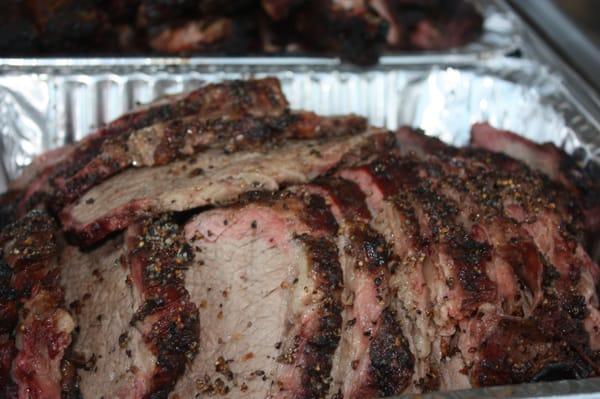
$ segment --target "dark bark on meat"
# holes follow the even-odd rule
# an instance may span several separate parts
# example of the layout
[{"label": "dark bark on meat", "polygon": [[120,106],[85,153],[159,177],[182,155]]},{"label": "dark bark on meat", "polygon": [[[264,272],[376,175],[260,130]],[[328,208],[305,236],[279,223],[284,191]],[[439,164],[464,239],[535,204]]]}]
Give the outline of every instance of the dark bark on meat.
[{"label": "dark bark on meat", "polygon": [[366,8],[345,9],[331,1],[311,0],[300,10],[296,19],[296,27],[303,42],[307,43],[309,47],[340,56],[344,60],[361,65],[370,65],[377,62],[378,56],[384,43],[387,30],[387,24],[375,14]]},{"label": "dark bark on meat", "polygon": [[457,47],[465,44],[475,39],[482,32],[483,18],[477,11],[473,5],[466,1],[462,0],[431,1],[427,0],[372,0],[371,4],[390,25],[387,40],[388,46],[393,49],[412,50],[439,50]]},{"label": "dark bark on meat", "polygon": [[[36,191],[27,190],[20,203],[19,210],[23,212],[36,206],[41,201],[47,202],[50,208],[57,211],[66,204],[76,199],[89,189],[119,171],[128,167],[131,161],[127,156],[126,142],[130,134],[136,130],[158,123],[190,115],[203,116],[207,118],[226,115],[233,117],[245,115],[277,115],[287,109],[287,101],[283,96],[279,83],[272,78],[252,81],[234,81],[217,84],[211,84],[189,93],[184,96],[150,105],[141,110],[124,115],[80,142],[66,159],[53,166],[50,171],[46,171],[29,185]],[[50,187],[43,183],[49,179],[51,183]],[[49,196],[38,194],[45,190]]]},{"label": "dark bark on meat", "polygon": [[3,22],[0,28],[0,53],[7,55],[27,55],[32,54],[38,51],[39,41],[39,36],[33,21],[29,18],[24,0],[8,0],[0,3],[0,13],[3,17]]},{"label": "dark bark on meat", "polygon": [[[12,392],[18,392],[20,397],[26,394],[31,397],[61,398],[63,390],[61,361],[64,354],[71,342],[71,333],[74,327],[73,320],[63,305],[63,292],[57,281],[57,270],[54,261],[59,247],[57,227],[49,216],[40,211],[34,211],[5,228],[0,235],[0,242],[3,246],[1,271],[2,275],[0,305],[0,317],[2,352],[0,368],[0,380],[4,381],[2,394],[9,396]],[[16,348],[15,340],[21,343]]]},{"label": "dark bark on meat", "polygon": [[198,309],[190,300],[188,291],[184,287],[183,274],[193,256],[191,249],[187,243],[180,228],[167,217],[155,221],[145,220],[128,229],[126,242],[128,253],[126,261],[131,269],[132,280],[143,299],[143,303],[131,323],[137,327],[143,335],[146,343],[158,360],[150,382],[149,389],[143,397],[150,399],[167,397],[184,371],[187,363],[192,361],[198,349],[199,323]]}]

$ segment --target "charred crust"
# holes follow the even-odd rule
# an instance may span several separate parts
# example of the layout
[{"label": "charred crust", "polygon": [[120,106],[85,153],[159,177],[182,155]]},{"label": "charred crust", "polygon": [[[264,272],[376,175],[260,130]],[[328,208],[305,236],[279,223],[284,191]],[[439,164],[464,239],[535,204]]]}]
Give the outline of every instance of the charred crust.
[{"label": "charred crust", "polygon": [[404,336],[395,314],[391,309],[385,309],[381,317],[381,323],[376,334],[371,341],[369,354],[371,362],[370,361],[369,372],[373,387],[377,390],[379,396],[385,397],[401,393],[409,384],[413,375],[415,359],[409,348],[408,342]]},{"label": "charred crust", "polygon": [[330,177],[328,178],[321,178],[316,180],[315,183],[326,190],[333,200],[339,207],[347,219],[359,218],[366,221],[370,219],[370,213],[366,204],[366,196],[360,189],[356,183],[339,178]]},{"label": "charred crust", "polygon": [[[133,112],[118,119],[98,131],[95,137],[82,144],[65,160],[56,165],[50,176],[51,187],[48,193],[37,192],[25,201],[26,209],[32,209],[36,204],[43,203],[57,213],[64,205],[73,202],[94,186],[131,165],[132,159],[128,153],[127,140],[134,131],[160,122],[195,114],[212,113],[217,110],[232,115],[250,115],[254,113],[283,112],[289,107],[277,79],[263,79],[246,81],[231,81],[208,85],[188,94],[185,98],[164,104],[151,105],[148,109]],[[32,202],[39,195],[39,199]]]},{"label": "charred crust", "polygon": [[454,261],[456,277],[465,293],[463,304],[464,309],[474,309],[483,302],[492,302],[496,293],[496,286],[487,276],[486,264],[491,258],[491,248],[489,244],[476,241],[457,220],[459,205],[441,193],[436,184],[444,176],[440,166],[434,163],[420,162],[410,158],[402,158],[394,156],[386,156],[373,162],[367,166],[369,172],[385,195],[391,198],[405,217],[404,223],[409,229],[410,235],[417,236],[418,223],[414,215],[415,209],[421,209],[425,216],[430,233],[427,237],[419,236],[429,241],[429,245],[442,245]]},{"label": "charred crust", "polygon": [[135,281],[144,301],[133,317],[132,324],[147,324],[141,329],[146,344],[157,358],[156,367],[152,376],[149,390],[146,394],[146,398],[158,398],[167,397],[180,376],[184,374],[186,362],[192,361],[198,349],[199,323],[199,315],[197,307],[190,301],[189,294],[184,286],[184,272],[193,257],[193,252],[187,243],[179,226],[166,215],[156,220],[145,219],[130,227],[127,240],[128,253],[127,260],[133,274],[141,277],[141,281]]},{"label": "charred crust", "polygon": [[[376,275],[378,271],[386,268],[391,259],[391,251],[388,244],[385,239],[368,225],[360,222],[352,225],[349,229],[349,233],[350,243],[348,247],[349,252],[356,261],[357,268],[365,268],[368,272]],[[378,286],[381,284],[374,283]]]},{"label": "charred crust", "polygon": [[[0,234],[1,253],[0,264],[0,381],[3,388],[0,393],[12,397],[11,390],[16,390],[16,385],[12,381],[11,376],[21,379],[30,371],[15,366],[12,361],[20,354],[15,345],[16,328],[19,310],[27,318],[24,305],[34,293],[37,301],[42,305],[40,319],[21,326],[25,327],[23,334],[28,330],[42,328],[51,330],[46,332],[44,338],[23,336],[22,340],[43,339],[47,341],[49,356],[53,358],[59,355],[64,349],[62,341],[71,339],[63,336],[63,332],[55,333],[51,325],[36,325],[40,323],[48,323],[50,319],[46,319],[46,314],[54,314],[56,310],[66,311],[63,306],[63,291],[59,284],[59,271],[53,265],[59,250],[58,229],[53,219],[45,211],[33,210],[20,219],[5,227]],[[70,385],[69,381],[77,381],[77,375],[74,368],[69,367],[62,353],[61,366],[61,388],[67,398]]]},{"label": "charred crust", "polygon": [[301,218],[307,225],[316,230],[328,232],[332,234],[336,234],[338,229],[338,225],[327,204],[324,198],[318,195],[312,194],[304,194],[302,198],[306,208],[301,212]]},{"label": "charred crust", "polygon": [[[329,389],[330,379],[329,375],[332,365],[332,359],[339,342],[342,325],[342,305],[341,301],[342,273],[338,258],[337,245],[328,238],[304,234],[296,238],[306,247],[309,259],[309,270],[316,282],[316,288],[320,293],[321,301],[319,305],[319,321],[317,331],[307,338],[307,342],[301,346],[302,353],[292,352],[291,356],[297,363],[300,357],[303,371],[301,377],[302,397],[310,398],[315,397],[323,397]],[[293,347],[298,348],[298,344]]]}]

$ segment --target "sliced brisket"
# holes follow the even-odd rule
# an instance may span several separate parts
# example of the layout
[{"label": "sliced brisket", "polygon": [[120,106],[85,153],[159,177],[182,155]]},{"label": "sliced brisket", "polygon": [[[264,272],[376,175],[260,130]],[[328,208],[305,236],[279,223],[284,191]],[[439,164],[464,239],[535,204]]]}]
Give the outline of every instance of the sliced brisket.
[{"label": "sliced brisket", "polygon": [[176,387],[175,394],[182,398],[199,394],[255,398],[274,397],[285,398],[323,397],[328,390],[332,358],[338,342],[341,326],[341,298],[342,276],[336,245],[332,237],[337,232],[337,225],[321,197],[300,198],[289,193],[275,194],[251,193],[237,206],[202,213],[186,225],[186,235],[195,254],[195,260],[186,273],[185,282],[193,302],[198,306],[202,323],[198,356]]},{"label": "sliced brisket", "polygon": [[65,289],[65,299],[73,315],[77,326],[72,351],[73,360],[79,368],[79,386],[83,397],[142,398],[149,389],[153,372],[156,367],[156,358],[145,343],[142,334],[130,324],[142,303],[142,297],[134,286],[132,276],[125,259],[126,254],[122,237],[117,237],[88,253],[84,253],[74,247],[67,247],[61,255],[61,282]]},{"label": "sliced brisket", "polygon": [[318,180],[316,185],[306,186],[302,190],[318,193],[324,197],[331,208],[340,226],[338,245],[344,280],[344,288],[342,296],[344,300],[343,325],[341,340],[334,359],[331,393],[346,398],[356,398],[394,395],[401,393],[409,386],[413,372],[414,360],[402,331],[395,312],[390,306],[389,278],[394,261],[389,247],[384,238],[369,226],[370,214],[365,201],[365,195],[355,183],[337,178],[323,178]]},{"label": "sliced brisket", "polygon": [[[287,102],[276,79],[268,78],[262,80],[234,81],[208,85],[184,95],[166,99],[125,115],[93,133],[76,145],[67,157],[34,180],[30,187],[35,187],[35,191],[29,190],[21,202],[21,209],[27,209],[35,205],[28,199],[35,198],[35,193],[43,189],[48,191],[62,203],[76,199],[87,190],[128,165],[128,158],[123,155],[124,144],[131,132],[158,123],[191,115],[202,116],[206,118],[216,117],[250,115],[259,116],[280,114],[287,109]],[[52,184],[50,188],[47,184],[47,180]]]},{"label": "sliced brisket", "polygon": [[563,185],[574,193],[580,199],[584,214],[584,220],[587,232],[591,237],[591,245],[597,245],[599,241],[595,237],[600,230],[600,186],[596,177],[588,170],[581,168],[572,157],[551,143],[538,144],[509,131],[496,129],[486,123],[473,124],[471,132],[471,145],[495,152],[500,152],[523,162],[533,169],[538,170]]},{"label": "sliced brisket", "polygon": [[149,377],[148,386],[144,393],[145,398],[166,398],[184,372],[186,365],[192,361],[198,349],[199,325],[198,308],[190,300],[190,296],[184,285],[184,275],[193,255],[191,248],[186,242],[182,229],[166,215],[157,220],[145,219],[131,226],[126,233],[127,259],[130,269],[130,278],[142,302],[130,321],[142,335],[144,342],[156,359],[156,363]]},{"label": "sliced brisket", "polygon": [[[63,381],[62,368],[63,357],[71,342],[71,334],[75,326],[71,316],[64,306],[63,290],[58,280],[58,270],[57,255],[60,247],[57,227],[49,216],[39,211],[33,211],[4,229],[1,234],[3,285],[1,289],[2,295],[0,299],[0,333],[2,344],[1,380],[3,381],[1,394],[11,398],[13,394],[20,398],[49,398],[58,399],[62,397],[63,388],[71,388],[67,381]],[[7,375],[10,370],[12,379]]]},{"label": "sliced brisket", "polygon": [[[504,273],[496,273],[496,282],[505,295],[516,280],[520,295],[527,296],[520,311],[507,315],[501,311],[497,318],[489,318],[485,329],[475,328],[476,318],[472,319],[466,329],[476,331],[480,338],[470,345],[483,348],[476,352],[475,366],[470,373],[474,385],[525,382],[557,366],[578,369],[578,375],[589,375],[595,367],[593,360],[598,343],[597,329],[591,327],[598,324],[598,298],[594,288],[599,280],[598,267],[589,258],[581,246],[579,213],[564,189],[515,161],[504,156],[475,150],[458,150],[443,146],[440,142],[427,140],[413,131],[412,144],[420,142],[421,154],[429,154],[426,162],[438,164],[450,178],[445,184],[445,192],[453,194],[463,204],[462,213],[472,211],[469,224],[475,236],[486,237],[493,244],[497,257],[510,266]],[[520,340],[527,343],[517,360],[504,345]],[[551,325],[563,325],[559,335]],[[402,138],[410,137],[410,130],[402,132]],[[557,345],[570,349],[554,352]]]},{"label": "sliced brisket", "polygon": [[209,151],[189,160],[178,161],[161,167],[133,169],[120,174],[88,191],[82,198],[62,211],[61,217],[64,227],[74,235],[83,244],[93,243],[114,231],[125,228],[137,215],[170,211],[182,211],[202,206],[217,204],[233,200],[239,195],[252,190],[275,190],[285,184],[306,182],[330,170],[346,159],[361,156],[362,152],[371,153],[373,147],[380,148],[386,144],[389,135],[376,129],[360,135],[323,141],[297,141],[265,151],[241,152],[227,155],[220,151]]}]

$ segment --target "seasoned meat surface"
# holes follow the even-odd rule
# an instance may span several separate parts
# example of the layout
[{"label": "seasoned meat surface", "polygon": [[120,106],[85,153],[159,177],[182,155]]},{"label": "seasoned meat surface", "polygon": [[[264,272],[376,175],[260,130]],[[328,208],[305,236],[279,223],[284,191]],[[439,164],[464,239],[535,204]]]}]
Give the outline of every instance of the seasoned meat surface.
[{"label": "seasoned meat surface", "polygon": [[[600,377],[600,269],[590,254],[597,229],[597,180],[566,153],[550,144],[537,144],[484,123],[473,125],[471,145],[459,149],[406,126],[393,133],[369,126],[363,118],[351,115],[323,117],[311,112],[291,110],[277,80],[269,79],[216,83],[189,93],[164,98],[123,116],[78,143],[39,156],[1,199],[0,275],[0,398],[186,398],[190,397],[307,398],[370,398],[542,381]],[[261,2],[284,21],[309,3]],[[363,1],[334,1],[328,4],[343,13],[366,5]],[[150,22],[161,20],[153,12],[171,1],[143,1]],[[425,9],[438,2],[409,0],[401,3]],[[239,1],[226,14],[233,17],[252,2]],[[202,12],[214,12],[214,2],[201,2]],[[284,4],[291,4],[289,14],[280,14]]]}]

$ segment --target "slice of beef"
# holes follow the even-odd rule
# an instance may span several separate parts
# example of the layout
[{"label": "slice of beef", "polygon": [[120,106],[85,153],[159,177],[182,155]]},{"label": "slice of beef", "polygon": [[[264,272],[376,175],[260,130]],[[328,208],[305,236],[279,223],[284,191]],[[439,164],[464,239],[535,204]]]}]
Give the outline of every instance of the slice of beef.
[{"label": "slice of beef", "polygon": [[192,155],[208,148],[222,148],[229,153],[241,150],[249,150],[283,142],[290,139],[310,139],[359,134],[367,129],[366,119],[356,116],[320,117],[310,112],[293,112],[276,116],[237,118],[225,117],[210,120],[194,116],[158,124],[136,131],[129,137],[126,150],[129,155],[129,163],[135,166],[150,166],[166,164],[176,159]]},{"label": "slice of beef", "polygon": [[[386,219],[390,216],[399,218],[400,224],[394,230],[408,238],[406,244],[397,246],[403,263],[397,268],[401,275],[407,272],[402,268],[408,268],[408,278],[402,277],[398,282],[398,292],[408,296],[403,303],[402,309],[415,321],[419,319],[418,311],[423,312],[423,308],[416,307],[411,309],[410,305],[432,303],[432,318],[438,337],[423,345],[421,336],[415,334],[415,345],[420,344],[417,353],[422,354],[424,361],[422,368],[426,375],[420,375],[416,383],[423,390],[435,389],[439,383],[443,389],[459,387],[466,382],[441,380],[435,369],[445,356],[442,348],[434,348],[460,332],[460,321],[470,319],[476,311],[482,312],[486,305],[495,305],[495,284],[489,279],[488,272],[490,249],[488,242],[477,242],[458,220],[458,204],[440,192],[429,175],[429,165],[412,160],[389,156],[377,160],[357,171],[344,174],[357,180],[385,201],[390,202],[392,207],[379,205],[380,219]],[[421,287],[422,299],[415,295],[415,287]],[[430,360],[426,357],[431,353],[435,354]],[[375,197],[373,205],[378,206]],[[414,237],[418,240],[415,246]],[[427,330],[419,332],[427,334]]]},{"label": "slice of beef", "polygon": [[[203,116],[207,118],[228,116],[232,117],[243,115],[277,115],[287,109],[287,103],[277,79],[268,78],[259,80],[239,81],[231,81],[215,84],[210,84],[186,94],[162,100],[125,115],[121,117],[95,132],[77,144],[64,160],[53,166],[50,171],[35,178],[20,203],[21,211],[36,206],[36,194],[42,191],[49,191],[54,197],[58,196],[61,202],[73,200],[90,188],[113,174],[115,170],[114,163],[128,162],[119,157],[123,150],[123,144],[131,132],[157,123],[191,115]],[[98,157],[101,152],[109,156]],[[115,169],[120,170],[127,165],[122,165]]]},{"label": "slice of beef", "polygon": [[[308,112],[286,113],[275,116],[247,117],[240,118],[230,115],[208,120],[203,115],[191,116],[149,126],[105,143],[93,160],[89,162],[85,172],[79,172],[74,182],[87,181],[97,184],[109,177],[132,166],[140,167],[145,166],[163,165],[178,159],[193,155],[211,148],[222,149],[228,153],[240,150],[250,150],[277,144],[289,139],[306,139],[362,133],[366,128],[366,122],[363,118],[350,116],[324,118]],[[69,196],[61,195],[54,200],[60,203],[73,200],[80,194],[78,189]]]},{"label": "slice of beef", "polygon": [[[597,331],[598,320],[597,295],[594,290],[598,280],[598,267],[589,258],[581,246],[577,220],[581,216],[568,200],[568,192],[516,161],[502,155],[474,150],[459,150],[444,146],[438,141],[432,141],[409,130],[404,130],[401,136],[411,145],[420,144],[420,153],[425,157],[430,149],[434,155],[426,158],[426,162],[441,164],[444,172],[453,175],[444,192],[455,191],[464,208],[474,205],[478,207],[472,226],[473,233],[485,236],[496,246],[498,256],[510,264],[516,278],[531,294],[529,306],[520,314],[513,314],[508,320],[501,314],[495,319],[488,319],[486,328],[474,327],[476,319],[465,330],[473,329],[480,337],[473,346],[482,349],[473,351],[475,364],[470,373],[474,385],[525,382],[556,367],[575,368],[578,376],[591,375],[597,368],[593,361],[598,344]],[[526,343],[518,359],[503,345],[518,341]],[[557,335],[551,325],[562,325],[561,333]],[[506,286],[508,274],[496,280]],[[569,350],[556,350],[562,346]]]},{"label": "slice of beef", "polygon": [[166,215],[157,220],[145,219],[131,226],[126,233],[127,257],[133,284],[143,302],[136,312],[131,321],[142,335],[146,345],[156,358],[156,364],[143,397],[166,397],[174,387],[179,377],[183,375],[187,363],[192,361],[198,349],[199,326],[198,309],[190,300],[189,294],[184,285],[184,273],[192,257],[191,248],[186,242],[181,228]]},{"label": "slice of beef", "polygon": [[88,191],[82,198],[62,211],[61,218],[64,226],[83,244],[89,244],[97,241],[113,231],[123,229],[137,216],[142,214],[184,210],[231,201],[244,192],[255,190],[276,190],[283,184],[304,183],[334,168],[341,162],[385,146],[390,136],[380,131],[374,130],[358,136],[334,139],[322,142],[314,141],[291,142],[283,146],[274,148],[266,152],[243,152],[227,155],[219,151],[209,151],[191,160],[180,161],[160,167],[133,169],[120,174]]},{"label": "slice of beef", "polygon": [[321,178],[314,185],[306,186],[299,189],[323,195],[330,207],[340,227],[338,246],[344,279],[344,289],[342,295],[344,299],[343,324],[340,344],[336,352],[333,364],[331,394],[346,398],[381,397],[402,393],[410,384],[414,366],[414,358],[408,347],[395,311],[390,306],[389,280],[394,261],[389,247],[384,238],[369,226],[370,214],[365,201],[365,195],[355,183],[338,178]]},{"label": "slice of beef", "polygon": [[185,55],[200,53],[215,53],[231,55],[256,52],[259,46],[258,27],[254,17],[251,12],[250,15],[236,17],[212,16],[200,17],[181,23],[164,26],[152,33],[148,43],[150,48],[158,53]]},{"label": "slice of beef", "polygon": [[296,29],[303,43],[310,48],[338,55],[343,59],[361,65],[370,65],[376,63],[385,40],[387,25],[380,17],[365,6],[364,2],[360,1],[358,3],[333,0],[309,0],[300,9],[295,19]]},{"label": "slice of beef", "polygon": [[[52,219],[44,212],[34,211],[4,229],[0,236],[2,247],[3,277],[2,296],[0,304],[0,317],[1,333],[3,344],[2,375],[0,379],[4,381],[1,394],[11,397],[13,393],[20,398],[42,397],[61,399],[63,386],[62,363],[64,354],[71,342],[71,334],[74,328],[73,319],[63,305],[63,292],[57,278],[57,254],[59,247],[57,228]],[[11,369],[12,381],[5,374]]]},{"label": "slice of beef", "polygon": [[61,283],[66,289],[65,298],[77,322],[76,334],[72,349],[72,360],[79,368],[79,386],[83,397],[151,398],[166,397],[184,371],[186,362],[192,361],[197,347],[198,325],[197,309],[187,299],[187,292],[183,286],[183,273],[190,256],[189,249],[178,226],[165,216],[156,220],[144,219],[131,226],[125,235],[114,238],[86,254],[75,247],[67,247],[61,255]]},{"label": "slice of beef", "polygon": [[389,26],[387,37],[387,44],[389,48],[396,49],[440,50],[461,46],[475,39],[482,32],[483,18],[472,3],[462,0],[447,0],[443,1],[433,0],[371,0],[370,4],[382,18],[388,22]]},{"label": "slice of beef", "polygon": [[65,299],[74,317],[77,327],[72,349],[74,360],[79,368],[79,387],[83,397],[142,398],[149,389],[157,359],[147,346],[141,333],[130,324],[142,303],[141,296],[133,284],[133,279],[127,263],[123,261],[126,253],[121,235],[105,243],[100,247],[86,254],[75,247],[68,246],[61,254],[61,282],[65,289]]},{"label": "slice of beef", "polygon": [[540,171],[571,190],[581,199],[584,211],[586,228],[591,236],[597,234],[600,229],[600,186],[597,179],[587,170],[580,167],[573,158],[551,143],[538,144],[524,138],[510,131],[496,129],[486,123],[477,123],[472,126],[471,133],[471,145],[495,152],[500,152],[524,162],[533,169]]},{"label": "slice of beef", "polygon": [[199,395],[217,395],[254,398],[275,397],[323,397],[328,389],[332,357],[338,343],[341,326],[341,297],[342,277],[337,248],[332,238],[338,226],[321,197],[302,198],[285,192],[281,194],[255,193],[247,195],[240,205],[206,212],[197,216],[186,225],[186,236],[195,254],[195,260],[185,275],[185,284],[199,309],[202,325],[198,355],[176,387],[174,394],[184,398]]}]

